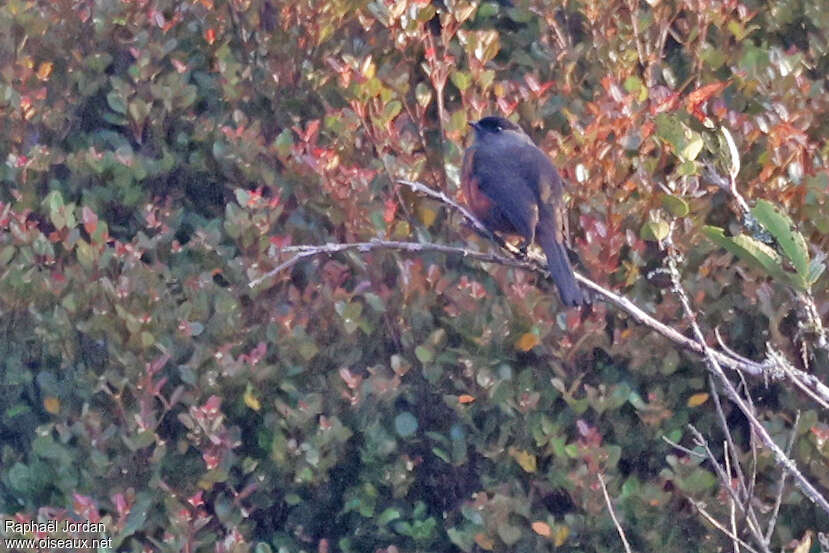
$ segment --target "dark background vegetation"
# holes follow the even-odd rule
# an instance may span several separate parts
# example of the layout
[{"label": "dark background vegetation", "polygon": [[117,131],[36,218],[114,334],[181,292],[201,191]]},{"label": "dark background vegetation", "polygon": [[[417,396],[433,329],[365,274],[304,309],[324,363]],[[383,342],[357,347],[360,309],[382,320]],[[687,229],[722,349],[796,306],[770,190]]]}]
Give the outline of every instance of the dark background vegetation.
[{"label": "dark background vegetation", "polygon": [[[105,522],[119,550],[297,552],[620,551],[621,545],[596,479],[603,473],[616,511],[634,550],[667,552],[732,550],[729,540],[702,519],[688,499],[704,502],[719,520],[728,521],[727,495],[709,463],[669,446],[664,437],[694,449],[686,424],[694,423],[721,455],[722,437],[702,361],[601,302],[587,317],[561,308],[551,283],[529,272],[435,253],[409,254],[391,250],[311,257],[251,290],[248,283],[285,259],[280,246],[388,238],[491,249],[442,205],[395,184],[397,178],[414,179],[458,197],[458,168],[470,121],[494,112],[516,119],[552,157],[570,184],[571,233],[586,274],[683,332],[688,328],[675,293],[647,276],[663,262],[658,242],[669,220],[683,257],[682,278],[709,338],[716,326],[735,351],[760,360],[770,344],[798,366],[827,380],[826,353],[810,349],[790,283],[749,265],[704,237],[704,224],[742,232],[734,197],[704,176],[706,163],[725,176],[730,166],[719,127],[730,129],[741,156],[738,187],[750,204],[766,199],[791,217],[817,263],[829,247],[827,90],[829,11],[817,1],[605,0],[466,2],[331,0],[198,0],[6,0],[0,7],[0,512],[23,518],[72,516]],[[748,377],[743,390],[754,398],[757,415],[777,442],[786,445],[797,409],[802,412],[791,457],[824,494],[829,487],[827,414],[788,384]],[[791,548],[827,526],[827,517],[788,481],[771,548]],[[756,466],[755,502],[770,512],[782,475],[764,447],[753,456],[746,417],[726,402],[725,415],[747,467]],[[829,310],[825,275],[811,287],[821,317]]]}]

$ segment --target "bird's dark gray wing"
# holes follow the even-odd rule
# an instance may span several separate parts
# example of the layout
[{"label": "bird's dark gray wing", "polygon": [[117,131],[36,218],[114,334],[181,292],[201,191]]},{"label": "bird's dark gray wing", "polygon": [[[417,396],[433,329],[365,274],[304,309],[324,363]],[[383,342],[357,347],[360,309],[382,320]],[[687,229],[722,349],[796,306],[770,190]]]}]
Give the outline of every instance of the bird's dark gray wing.
[{"label": "bird's dark gray wing", "polygon": [[475,169],[481,191],[491,199],[500,217],[507,221],[513,228],[495,228],[495,230],[516,232],[529,241],[533,240],[538,219],[538,195],[537,172],[528,167],[537,160],[534,147],[523,144],[514,147],[502,148],[489,153],[479,151],[475,158]]}]

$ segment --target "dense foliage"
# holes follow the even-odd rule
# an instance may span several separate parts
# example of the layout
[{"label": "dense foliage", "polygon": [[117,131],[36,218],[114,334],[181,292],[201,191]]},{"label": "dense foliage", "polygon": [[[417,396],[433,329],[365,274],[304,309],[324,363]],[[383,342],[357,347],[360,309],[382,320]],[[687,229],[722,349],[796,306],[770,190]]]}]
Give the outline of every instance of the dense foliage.
[{"label": "dense foliage", "polygon": [[[596,476],[603,474],[620,523],[636,551],[723,551],[731,541],[699,515],[691,501],[703,503],[718,520],[730,521],[726,492],[709,462],[674,447],[664,438],[694,450],[688,422],[703,431],[720,456],[723,438],[703,361],[600,301],[588,315],[560,308],[553,285],[530,272],[449,255],[381,250],[305,258],[254,288],[248,283],[291,257],[279,252],[284,245],[363,241],[378,237],[486,249],[494,247],[438,202],[418,196],[396,180],[412,178],[459,199],[458,170],[469,121],[493,112],[512,117],[551,155],[569,182],[571,233],[586,274],[682,332],[688,329],[678,298],[657,276],[668,231],[683,255],[682,280],[709,338],[717,327],[730,348],[757,360],[773,349],[826,382],[829,370],[795,295],[810,292],[825,320],[829,303],[821,253],[829,251],[829,94],[829,10],[810,0],[606,0],[523,0],[475,3],[419,0],[192,0],[7,0],[0,5],[0,285],[0,513],[22,519],[67,515],[105,522],[119,551],[620,551],[621,545]],[[819,490],[829,491],[829,419],[813,400],[788,384],[749,377],[742,391],[754,398],[757,416],[782,448],[788,443],[797,410],[801,414],[790,456]],[[747,202],[790,217],[803,244],[764,265],[756,258],[773,244],[740,251],[730,237],[746,232],[734,196],[716,180],[735,167],[722,128],[732,135],[742,163],[736,184]],[[782,479],[772,456],[754,440],[742,414],[724,399],[724,414],[748,471],[757,471],[753,498],[769,517]],[[788,479],[771,543],[774,551],[809,539],[829,521]]]}]

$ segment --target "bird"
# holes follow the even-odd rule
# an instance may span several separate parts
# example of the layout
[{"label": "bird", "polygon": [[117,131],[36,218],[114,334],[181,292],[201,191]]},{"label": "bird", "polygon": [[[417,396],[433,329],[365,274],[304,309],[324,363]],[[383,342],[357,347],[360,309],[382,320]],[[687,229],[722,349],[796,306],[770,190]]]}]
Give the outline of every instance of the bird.
[{"label": "bird", "polygon": [[474,130],[474,142],[464,153],[461,175],[462,190],[469,208],[488,230],[518,235],[523,238],[522,252],[536,241],[545,253],[549,271],[558,289],[562,303],[570,308],[589,304],[589,299],[577,284],[565,244],[567,240],[567,215],[563,197],[563,181],[549,158],[518,125],[501,116],[488,116],[470,124]]}]

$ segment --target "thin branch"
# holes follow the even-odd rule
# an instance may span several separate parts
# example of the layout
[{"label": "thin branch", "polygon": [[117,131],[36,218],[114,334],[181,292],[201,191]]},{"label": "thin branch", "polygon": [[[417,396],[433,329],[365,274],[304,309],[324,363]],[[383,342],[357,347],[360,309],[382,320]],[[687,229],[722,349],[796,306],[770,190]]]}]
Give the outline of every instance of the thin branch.
[{"label": "thin branch", "polygon": [[734,466],[740,488],[741,496],[741,501],[745,503],[744,508],[750,504],[750,498],[746,481],[740,462],[738,455],[738,451],[735,444],[721,403],[719,399],[719,393],[713,376],[709,374],[709,386],[712,396],[712,400],[715,406],[719,422],[726,439],[728,446],[728,451],[730,451],[732,456],[732,462]]},{"label": "thin branch", "polygon": [[[726,438],[726,443],[728,447],[724,448],[724,455],[730,453],[742,497],[741,509],[746,517],[751,529],[759,543],[763,545],[763,549],[767,552],[768,541],[763,541],[761,526],[752,502],[755,478],[756,458],[753,459],[752,468],[752,481],[747,481],[739,457],[739,452],[734,441],[719,397],[719,393],[713,375],[709,374],[709,386],[712,392],[713,400],[721,427]],[[743,383],[747,401],[751,412],[755,412],[753,401],[744,383]],[[756,449],[752,446],[752,455],[756,456]],[[728,464],[728,456],[725,460]]]},{"label": "thin branch", "polygon": [[[764,541],[764,537],[756,521],[749,517],[745,507],[741,499],[731,484],[730,471],[725,469],[716,458],[710,448],[707,441],[699,431],[694,426],[689,424],[688,427],[691,431],[698,445],[705,449],[708,458],[718,476],[721,483],[729,493],[732,504],[738,506],[741,512],[745,517],[751,534],[765,553],[770,553]],[[730,465],[727,456],[725,461]],[[725,455],[729,455],[726,450]]]},{"label": "thin branch", "polygon": [[[273,269],[251,281],[249,287],[256,287],[266,280],[293,266],[304,258],[322,254],[331,254],[348,250],[368,251],[380,249],[393,249],[412,252],[435,251],[448,254],[461,255],[482,261],[516,267],[548,276],[546,263],[539,255],[521,253],[517,248],[511,246],[492,233],[467,209],[442,192],[434,190],[419,182],[404,180],[398,182],[443,203],[459,213],[480,233],[490,238],[513,254],[513,258],[455,247],[429,243],[404,242],[375,239],[368,242],[294,246],[281,249],[280,252],[298,252],[294,256]],[[714,358],[720,366],[754,376],[784,375],[777,365],[776,359],[768,359],[761,362],[756,362],[743,357],[721,352],[704,345],[656,319],[628,299],[609,290],[579,273],[575,273],[576,280],[606,301],[627,314],[639,323],[646,326],[686,350],[701,355],[708,355]],[[793,375],[797,375],[803,385],[812,386],[812,398],[821,397],[829,401],[829,388],[814,377],[790,367]]]},{"label": "thin branch", "polygon": [[[685,336],[671,327],[662,323],[650,315],[626,298],[607,289],[575,271],[576,279],[609,302],[632,317],[638,322],[648,327],[687,350],[700,354],[704,352],[697,342]],[[409,186],[415,191],[427,195],[448,205],[463,215],[473,226],[476,230],[485,235],[494,236],[470,211],[453,200],[442,192],[434,190],[416,181],[398,180],[402,184]],[[760,364],[745,359],[731,358],[718,352],[713,352],[719,362],[731,369],[745,372],[754,376],[762,376],[765,368]],[[517,249],[510,250],[513,255],[522,255],[536,260],[536,266],[532,269],[542,274],[547,274],[547,267],[541,258],[525,254],[520,254]],[[503,248],[503,242],[495,235],[496,240]]]},{"label": "thin branch", "polygon": [[671,440],[663,435],[662,438],[663,440],[673,447],[685,453],[690,456],[695,457],[699,459],[706,459],[707,456],[685,447]]},{"label": "thin branch", "polygon": [[638,5],[638,0],[628,0],[628,8],[630,12],[631,20],[639,63],[644,68],[648,62],[647,56],[643,48],[638,22],[639,12],[637,5]]},{"label": "thin branch", "polygon": [[409,186],[415,192],[420,193],[437,200],[451,207],[463,215],[465,219],[471,223],[477,231],[486,236],[495,236],[472,212],[452,199],[442,191],[434,190],[419,182],[402,179],[398,179],[398,183]]},{"label": "thin branch", "polygon": [[751,553],[760,553],[719,523],[718,521],[705,510],[701,503],[696,502],[688,498],[691,503],[706,520],[716,528],[731,539],[736,541]]},{"label": "thin branch", "polygon": [[[729,502],[729,509],[731,528],[732,534],[737,535],[736,505],[736,503],[732,498]],[[728,443],[726,441],[723,446],[725,452],[724,457],[726,465],[725,469],[728,474],[731,474],[731,468],[727,451],[728,447]],[[739,542],[732,540],[732,542],[734,553],[740,553],[740,549]]]},{"label": "thin branch", "polygon": [[615,514],[602,474],[598,473],[597,475],[609,513],[623,544],[626,553],[630,553],[632,552],[623,529],[620,524]]},{"label": "thin branch", "polygon": [[[787,472],[783,471],[780,482],[780,487],[777,494],[773,511],[768,523],[766,534],[766,542],[769,543],[775,527],[777,518],[782,502],[782,498],[786,484]],[[797,432],[800,419],[800,411],[798,411],[793,424],[792,430],[786,450],[787,455],[790,455],[797,435]]]},{"label": "thin branch", "polygon": [[815,376],[805,372],[792,366],[784,356],[772,347],[767,346],[768,354],[768,358],[774,362],[774,366],[779,370],[797,387],[825,409],[829,409],[829,388]]},{"label": "thin branch", "polygon": [[391,241],[377,239],[366,242],[346,243],[329,243],[322,245],[298,245],[281,248],[279,252],[290,253],[295,253],[295,255],[264,274],[252,280],[249,284],[249,288],[254,288],[283,271],[292,267],[305,258],[323,254],[330,254],[353,250],[365,253],[371,251],[383,249],[389,249],[412,252],[436,252],[457,255],[470,258],[489,263],[493,263],[521,268],[533,271],[537,267],[532,263],[518,259],[504,257],[494,253],[482,252],[456,247],[430,243]]},{"label": "thin branch", "polygon": [[786,358],[771,347],[767,348],[767,359],[761,363],[754,362],[732,350],[724,341],[717,326],[714,331],[721,349],[731,357],[749,364],[762,364],[766,369],[766,373],[777,379],[786,378],[799,388],[813,400],[825,409],[829,409],[829,388],[817,377],[792,366]]},{"label": "thin branch", "polygon": [[[650,328],[685,349],[698,354],[704,354],[704,348],[697,342],[685,336],[675,329],[654,318],[636,305],[630,300],[607,289],[578,273],[575,273],[576,279],[587,287],[600,295],[608,302],[625,312],[638,322]],[[754,376],[761,376],[765,373],[762,364],[732,358],[720,352],[711,350],[711,355],[723,365],[733,370],[741,371]]]},{"label": "thin branch", "polygon": [[[423,251],[437,251],[449,254],[457,254],[488,262],[517,267],[544,275],[548,274],[546,265],[540,257],[521,254],[515,247],[508,251],[522,259],[517,259],[431,243],[400,242],[380,240],[373,240],[369,242],[337,244],[295,246],[280,250],[286,252],[298,252],[295,256],[250,282],[249,287],[256,287],[264,281],[293,266],[304,258],[322,254],[329,254],[354,249],[361,251],[380,249],[395,249],[412,252]],[[696,341],[685,336],[675,329],[657,320],[623,296],[619,295],[578,273],[575,274],[576,279],[599,296],[626,313],[639,323],[645,325],[682,348],[700,355],[704,353],[703,347]],[[400,183],[409,186],[414,190],[442,202],[463,215],[479,233],[492,238],[503,247],[508,247],[502,240],[491,232],[468,210],[442,192],[436,191],[418,182],[399,179]],[[734,357],[709,349],[710,353],[722,366],[754,376],[763,376],[767,374],[769,366],[739,357]]]},{"label": "thin branch", "polygon": [[[706,177],[713,182],[731,194],[738,206],[743,223],[750,229],[760,227],[751,213],[749,205],[738,189],[737,178],[741,168],[741,159],[735,142],[731,134],[725,126],[721,126],[720,131],[728,147],[730,161],[728,181],[718,173],[710,163],[706,167]],[[829,351],[829,331],[824,327],[813,297],[810,292],[797,291],[795,295],[797,300],[800,304],[806,323],[801,325],[814,337],[814,342],[803,342],[825,351]],[[808,365],[808,359],[804,354],[804,365]]]},{"label": "thin branch", "polygon": [[792,474],[801,490],[811,501],[819,506],[824,512],[829,513],[829,503],[820,492],[799,470],[794,463],[777,445],[761,422],[753,415],[752,411],[725,375],[721,365],[713,351],[707,344],[691,307],[690,301],[681,283],[676,261],[676,253],[672,245],[669,249],[668,263],[673,282],[673,288],[680,300],[687,319],[690,323],[696,339],[703,351],[708,362],[709,369],[719,381],[731,401],[740,409],[751,425],[752,429],[765,445],[773,454],[776,462]]}]

